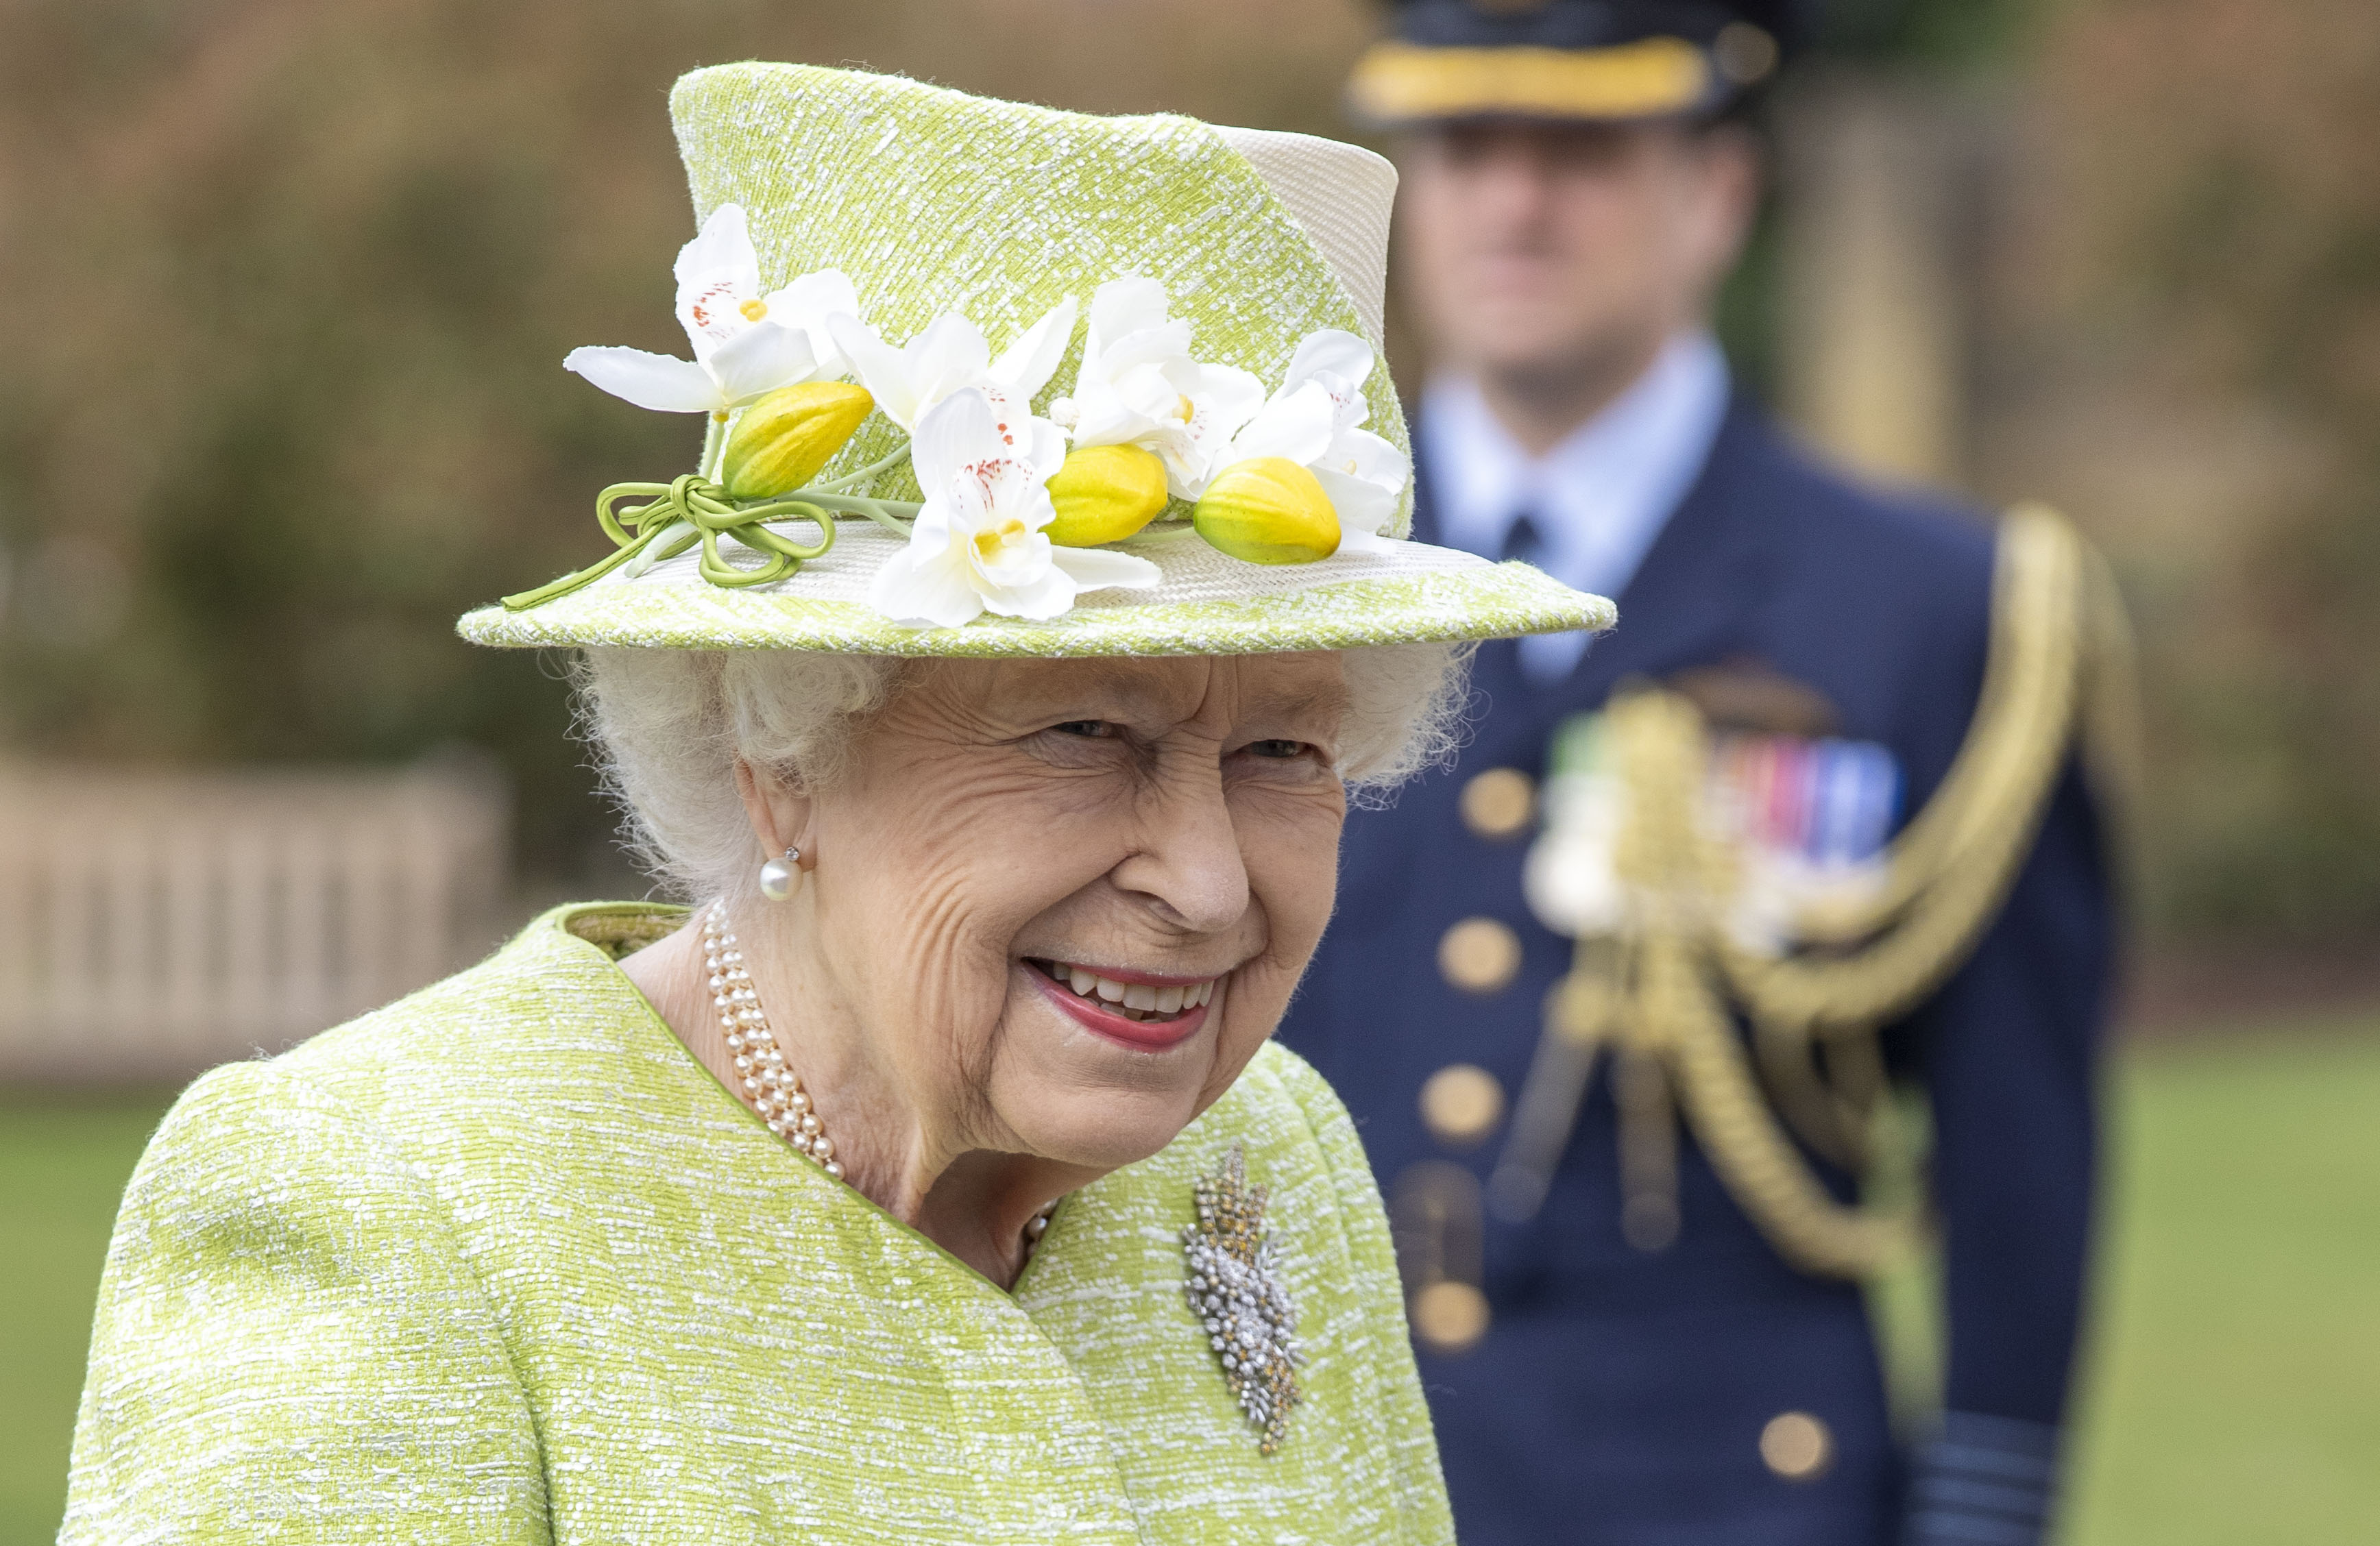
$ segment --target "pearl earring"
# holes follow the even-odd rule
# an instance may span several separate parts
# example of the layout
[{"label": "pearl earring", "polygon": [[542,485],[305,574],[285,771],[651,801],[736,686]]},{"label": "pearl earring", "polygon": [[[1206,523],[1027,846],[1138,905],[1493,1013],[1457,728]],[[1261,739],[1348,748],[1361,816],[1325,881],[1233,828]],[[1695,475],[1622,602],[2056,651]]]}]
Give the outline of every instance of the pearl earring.
[{"label": "pearl earring", "polygon": [[783,857],[768,859],[760,867],[759,877],[759,888],[764,897],[772,901],[781,902],[789,900],[800,885],[802,875],[798,865],[801,852],[795,847],[788,847]]}]

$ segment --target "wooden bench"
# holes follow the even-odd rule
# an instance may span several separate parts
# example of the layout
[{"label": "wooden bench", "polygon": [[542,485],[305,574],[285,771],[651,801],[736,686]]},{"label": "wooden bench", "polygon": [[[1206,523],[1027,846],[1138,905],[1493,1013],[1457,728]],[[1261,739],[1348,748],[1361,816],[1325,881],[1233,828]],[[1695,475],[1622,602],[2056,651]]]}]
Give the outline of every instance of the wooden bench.
[{"label": "wooden bench", "polygon": [[0,764],[0,1081],[178,1080],[221,1061],[276,1051],[466,965],[495,941],[505,889],[510,819],[504,786],[492,770],[440,766],[396,770],[168,772]]}]

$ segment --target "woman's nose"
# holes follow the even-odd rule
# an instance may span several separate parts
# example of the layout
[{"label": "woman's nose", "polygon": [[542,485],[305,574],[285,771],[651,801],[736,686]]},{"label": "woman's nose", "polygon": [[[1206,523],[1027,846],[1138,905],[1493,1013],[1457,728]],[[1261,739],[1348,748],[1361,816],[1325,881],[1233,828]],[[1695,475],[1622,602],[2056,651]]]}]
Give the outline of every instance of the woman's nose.
[{"label": "woman's nose", "polygon": [[1237,924],[1247,911],[1251,888],[1219,770],[1210,768],[1198,776],[1169,779],[1148,797],[1141,844],[1113,872],[1113,882],[1125,890],[1147,898],[1168,924],[1196,933],[1218,933]]}]

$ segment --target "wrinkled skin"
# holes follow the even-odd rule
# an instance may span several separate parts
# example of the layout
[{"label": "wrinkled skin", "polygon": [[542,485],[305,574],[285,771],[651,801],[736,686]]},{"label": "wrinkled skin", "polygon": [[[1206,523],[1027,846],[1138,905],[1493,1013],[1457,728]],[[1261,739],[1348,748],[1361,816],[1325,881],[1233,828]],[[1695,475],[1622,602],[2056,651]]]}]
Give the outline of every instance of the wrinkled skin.
[{"label": "wrinkled skin", "polygon": [[1467,121],[1416,134],[1400,151],[1402,272],[1430,344],[1434,365],[1473,375],[1500,420],[1533,453],[1542,453],[1635,381],[1670,335],[1701,320],[1739,253],[1758,200],[1757,147],[1742,128],[1658,121],[1625,124]]},{"label": "wrinkled skin", "polygon": [[[925,662],[856,737],[849,767],[830,787],[807,792],[748,765],[738,769],[755,839],[753,861],[796,845],[807,879],[788,903],[750,902],[733,919],[772,1025],[859,1190],[1000,1284],[1023,1263],[1023,1226],[1040,1205],[1098,1176],[1156,1153],[1229,1087],[1275,1027],[1331,911],[1345,792],[1334,768],[1345,694],[1337,656],[1311,654],[1160,660]],[[1095,1034],[1051,1003],[1033,960],[1220,980],[1198,1031],[1157,1051]],[[698,1057],[723,1074],[728,1055],[712,1019],[698,934],[691,927],[627,960],[625,969]]]}]

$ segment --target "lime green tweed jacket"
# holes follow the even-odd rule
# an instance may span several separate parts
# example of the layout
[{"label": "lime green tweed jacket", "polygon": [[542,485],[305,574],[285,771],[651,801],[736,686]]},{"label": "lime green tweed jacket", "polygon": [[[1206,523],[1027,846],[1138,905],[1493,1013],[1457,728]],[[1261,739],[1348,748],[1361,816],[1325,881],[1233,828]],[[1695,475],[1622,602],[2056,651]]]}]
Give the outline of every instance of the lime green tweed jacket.
[{"label": "lime green tweed jacket", "polygon": [[[1163,1152],[1067,1198],[1012,1296],[784,1148],[680,1046],[613,962],[672,920],[640,905],[595,905],[552,912],[485,964],[273,1059],[216,1069],[182,1097],[133,1177],[110,1250],[74,1454],[65,1544],[208,1541],[539,1543],[1447,1542],[1452,1530],[1405,1331],[1385,1217],[1349,1119],[1323,1081],[1291,1054],[1268,1047],[1227,1094]],[[1273,1197],[1269,1216],[1299,1310],[1305,1396],[1280,1453],[1262,1456],[1182,1287],[1194,1184],[1235,1140]]]}]

